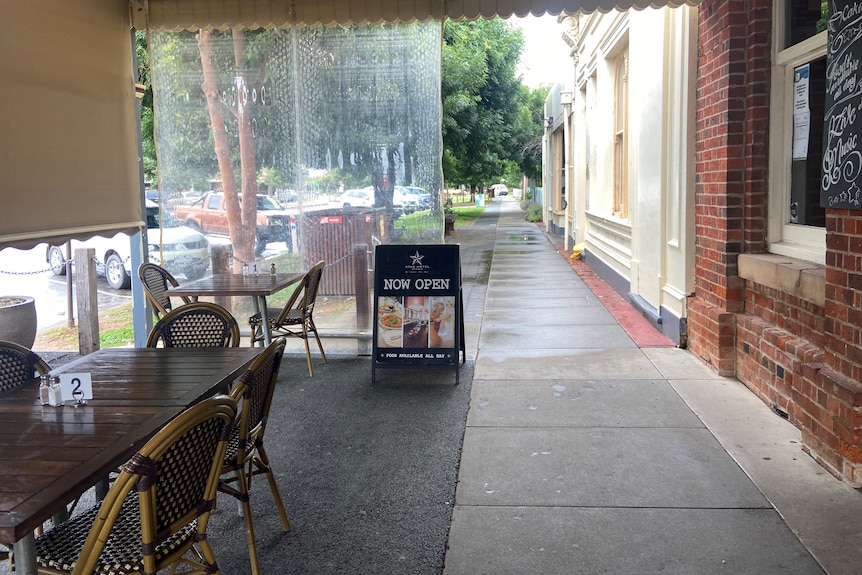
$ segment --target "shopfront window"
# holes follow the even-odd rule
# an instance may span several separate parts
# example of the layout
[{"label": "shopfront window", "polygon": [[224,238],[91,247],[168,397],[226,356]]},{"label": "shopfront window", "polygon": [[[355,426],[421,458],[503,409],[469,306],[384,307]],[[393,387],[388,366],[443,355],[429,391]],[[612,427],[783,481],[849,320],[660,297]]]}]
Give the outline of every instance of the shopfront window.
[{"label": "shopfront window", "polygon": [[769,239],[770,251],[819,263],[825,263],[825,211],[820,205],[820,188],[826,79],[826,23],[825,2],[804,0],[789,0],[775,4],[774,61],[771,97]]}]

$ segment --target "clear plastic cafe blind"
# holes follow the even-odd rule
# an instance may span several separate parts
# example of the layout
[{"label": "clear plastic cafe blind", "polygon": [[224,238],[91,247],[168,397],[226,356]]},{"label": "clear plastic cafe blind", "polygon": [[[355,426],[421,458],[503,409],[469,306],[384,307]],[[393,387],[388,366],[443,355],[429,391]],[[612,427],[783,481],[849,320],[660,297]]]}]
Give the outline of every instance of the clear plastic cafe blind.
[{"label": "clear plastic cafe blind", "polygon": [[[242,194],[269,195],[290,215],[294,233],[265,237],[267,251],[292,248],[310,263],[319,260],[319,222],[341,223],[352,243],[423,243],[443,241],[440,191],[442,186],[440,77],[441,23],[428,23],[276,29],[150,32],[150,43],[161,207],[179,214],[204,192],[226,190],[226,181]],[[364,232],[348,231],[357,218]],[[204,88],[217,86],[207,99]],[[201,64],[209,58],[210,69]]]}]

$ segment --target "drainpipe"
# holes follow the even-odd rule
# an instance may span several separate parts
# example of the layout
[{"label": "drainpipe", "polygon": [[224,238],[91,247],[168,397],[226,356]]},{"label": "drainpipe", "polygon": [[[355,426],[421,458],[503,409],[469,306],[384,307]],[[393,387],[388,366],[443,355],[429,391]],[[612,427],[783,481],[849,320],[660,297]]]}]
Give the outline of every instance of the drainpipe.
[{"label": "drainpipe", "polygon": [[566,203],[564,219],[564,247],[567,251],[572,248],[572,227],[574,186],[574,180],[572,176],[572,165],[573,143],[570,134],[572,135],[570,115],[572,100],[572,91],[564,91],[560,93],[560,101],[563,106],[564,144],[565,153],[564,164],[564,172],[566,196]]}]

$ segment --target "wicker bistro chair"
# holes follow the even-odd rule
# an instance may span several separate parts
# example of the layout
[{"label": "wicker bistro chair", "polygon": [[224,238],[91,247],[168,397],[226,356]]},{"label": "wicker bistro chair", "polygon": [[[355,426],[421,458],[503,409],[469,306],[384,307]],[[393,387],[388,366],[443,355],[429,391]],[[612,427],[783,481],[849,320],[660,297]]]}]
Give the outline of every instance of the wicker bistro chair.
[{"label": "wicker bistro chair", "polygon": [[[281,310],[269,310],[269,328],[272,338],[280,336],[300,338],[304,341],[310,377],[314,375],[308,339],[310,333],[314,335],[324,363],[328,362],[319,337],[313,318],[314,307],[325,263],[321,260],[307,272],[287,302]],[[264,339],[264,330],[268,328],[262,324],[261,314],[257,313],[248,319],[251,326],[251,346]]]},{"label": "wicker bistro chair", "polygon": [[103,502],[44,533],[35,540],[37,567],[41,574],[123,574],[153,573],[170,566],[172,574],[177,567],[189,568],[184,573],[206,574],[221,573],[206,535],[207,526],[216,498],[219,474],[236,413],[236,401],[224,395],[207,399],[189,408],[159,431],[122,469]]},{"label": "wicker bistro chair", "polygon": [[149,334],[146,347],[238,347],[240,343],[240,331],[235,318],[224,308],[216,304],[207,302],[192,302],[179,307],[169,312],[158,321]]},{"label": "wicker bistro chair", "polygon": [[265,450],[263,440],[271,404],[285,347],[285,338],[278,338],[269,345],[253,362],[232,388],[231,395],[239,405],[237,417],[221,471],[219,490],[236,498],[240,504],[245,526],[247,545],[250,557],[252,575],[260,575],[260,570],[249,499],[252,478],[257,475],[266,475],[273,498],[279,513],[283,529],[286,533],[291,528],[279,490]]},{"label": "wicker bistro chair", "polygon": [[51,367],[33,351],[16,343],[7,341],[0,341],[0,393],[16,388],[30,381],[35,377],[49,372]]},{"label": "wicker bistro chair", "polygon": [[[148,262],[141,264],[138,270],[138,274],[144,289],[146,299],[151,305],[157,318],[161,317],[173,309],[172,303],[166,292],[169,287],[175,287],[180,284],[167,270],[156,264]],[[183,303],[192,303],[193,299],[185,296],[181,296]]]}]

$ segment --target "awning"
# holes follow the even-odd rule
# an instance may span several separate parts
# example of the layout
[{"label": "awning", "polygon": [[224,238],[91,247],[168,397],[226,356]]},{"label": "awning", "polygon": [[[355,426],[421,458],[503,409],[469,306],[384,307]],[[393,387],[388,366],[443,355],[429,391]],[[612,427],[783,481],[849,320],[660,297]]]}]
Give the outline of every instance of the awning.
[{"label": "awning", "polygon": [[0,248],[9,246],[27,248],[46,240],[60,245],[68,238],[137,230],[143,225],[137,155],[137,125],[128,5],[124,1],[84,0],[26,0],[0,0],[0,77],[4,86],[0,92],[0,237]]},{"label": "awning", "polygon": [[701,0],[133,0],[133,15],[135,26],[139,28],[190,30],[205,28],[223,28],[241,26],[250,28],[301,25],[314,26],[323,25],[421,21],[451,19],[455,20],[500,17],[552,14],[637,9],[699,4]]}]

